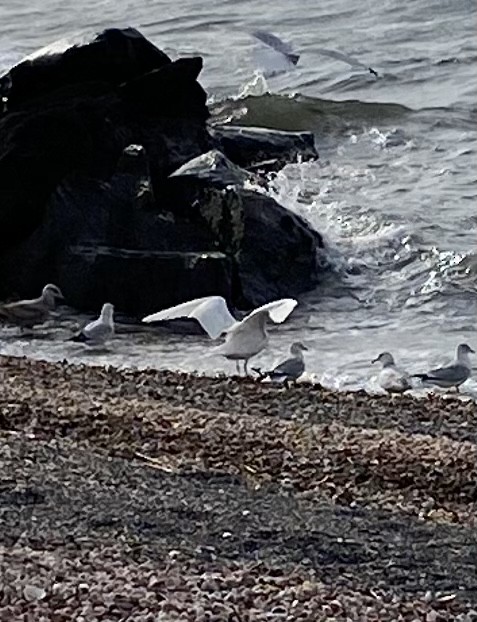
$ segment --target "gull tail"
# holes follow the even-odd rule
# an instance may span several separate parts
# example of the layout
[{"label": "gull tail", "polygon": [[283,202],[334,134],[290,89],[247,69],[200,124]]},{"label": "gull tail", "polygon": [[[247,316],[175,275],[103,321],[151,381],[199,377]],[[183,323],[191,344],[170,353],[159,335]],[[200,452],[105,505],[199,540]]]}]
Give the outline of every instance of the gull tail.
[{"label": "gull tail", "polygon": [[255,367],[250,368],[259,376],[259,379],[263,379],[267,377],[269,374],[269,372],[264,372],[260,369],[262,368]]}]

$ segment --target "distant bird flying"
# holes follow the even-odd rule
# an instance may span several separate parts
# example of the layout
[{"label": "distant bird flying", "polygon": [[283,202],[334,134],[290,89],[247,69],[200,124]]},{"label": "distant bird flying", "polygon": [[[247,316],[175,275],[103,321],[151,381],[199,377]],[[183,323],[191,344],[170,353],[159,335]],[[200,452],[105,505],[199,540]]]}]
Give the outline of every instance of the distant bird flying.
[{"label": "distant bird flying", "polygon": [[240,373],[239,361],[243,359],[245,375],[248,373],[248,360],[263,350],[268,344],[268,334],[266,328],[267,321],[270,320],[275,323],[283,323],[298,303],[293,299],[282,299],[268,303],[256,309],[241,320],[236,320],[229,310],[225,299],[219,296],[210,296],[190,301],[145,317],[142,321],[146,323],[182,318],[195,318],[211,338],[215,339],[225,333],[225,342],[213,351],[231,360],[236,360],[237,372]]},{"label": "distant bird flying", "polygon": [[51,284],[47,284],[43,289],[39,298],[18,301],[0,305],[0,319],[8,323],[17,325],[23,328],[31,328],[37,325],[42,324],[49,319],[56,306],[57,301],[64,299],[60,289],[55,285]]},{"label": "distant bird flying", "polygon": [[[300,58],[300,54],[293,50],[292,46],[288,43],[283,41],[274,34],[261,30],[256,30],[251,35],[286,58],[293,66],[297,65]],[[378,78],[378,74],[373,68],[368,66],[355,58],[342,52],[335,50],[323,48],[314,48],[314,51],[320,54],[343,62],[353,67],[357,67],[365,69]]]},{"label": "distant bird flying", "polygon": [[89,323],[83,328],[79,334],[73,337],[72,341],[85,343],[92,345],[102,345],[112,338],[114,335],[114,321],[113,317],[114,313],[114,309],[113,305],[109,303],[103,304],[99,318]]},{"label": "distant bird flying", "polygon": [[259,30],[252,32],[252,36],[259,40],[263,43],[286,57],[295,67],[299,61],[300,55],[293,51],[291,44],[285,42],[275,35],[266,31]]}]

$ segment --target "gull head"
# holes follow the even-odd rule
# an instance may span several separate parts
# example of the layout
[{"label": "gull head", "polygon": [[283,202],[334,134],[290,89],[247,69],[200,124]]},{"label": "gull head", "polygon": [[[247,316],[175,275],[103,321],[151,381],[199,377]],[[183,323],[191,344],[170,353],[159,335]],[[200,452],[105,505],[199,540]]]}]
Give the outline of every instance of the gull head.
[{"label": "gull head", "polygon": [[457,358],[460,358],[461,356],[465,356],[471,353],[475,353],[475,350],[470,347],[469,345],[464,343],[465,344],[459,344],[457,348]]},{"label": "gull head", "polygon": [[114,312],[114,308],[113,304],[109,303],[104,303],[101,310],[101,318],[102,318],[107,321],[112,321]]},{"label": "gull head", "polygon": [[49,305],[54,306],[57,300],[64,300],[64,297],[60,289],[56,285],[52,284],[47,284],[42,291],[41,297],[45,303]]},{"label": "gull head", "polygon": [[395,364],[393,356],[388,352],[381,352],[378,357],[371,361],[373,365],[375,362],[380,362],[384,368],[385,367],[390,366]]},{"label": "gull head", "polygon": [[295,342],[291,345],[290,349],[290,353],[294,356],[300,355],[302,351],[307,351],[308,349],[305,345],[300,342]]}]

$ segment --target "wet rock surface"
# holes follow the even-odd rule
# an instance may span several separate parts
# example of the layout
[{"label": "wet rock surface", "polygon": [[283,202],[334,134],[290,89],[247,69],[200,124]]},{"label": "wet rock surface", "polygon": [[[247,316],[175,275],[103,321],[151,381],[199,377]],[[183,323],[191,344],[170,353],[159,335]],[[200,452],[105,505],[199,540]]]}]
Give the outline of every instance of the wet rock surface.
[{"label": "wet rock surface", "polygon": [[[47,281],[67,289],[67,268],[72,246],[107,246],[120,253],[124,251],[226,253],[235,277],[233,284],[226,275],[219,287],[229,302],[248,308],[282,295],[294,296],[315,286],[323,269],[317,251],[323,248],[322,238],[307,222],[256,191],[242,192],[244,182],[254,178],[240,166],[261,167],[264,159],[272,159],[280,166],[292,159],[317,157],[312,135],[215,126],[208,126],[207,94],[197,80],[203,65],[200,57],[171,60],[135,29],[112,29],[72,44],[54,45],[23,61],[0,79],[0,90],[4,105],[0,120],[0,296],[34,297]],[[96,271],[85,268],[84,277],[90,284],[77,294],[74,305],[85,310],[95,310],[99,304],[85,292],[103,287]],[[149,312],[165,307],[174,294],[152,288]],[[231,240],[223,231],[235,219],[238,205],[243,230]],[[213,263],[209,274],[204,273],[200,295],[207,295],[216,272]],[[124,311],[120,287],[114,287],[108,300]],[[177,286],[177,303],[190,299],[188,290]],[[294,274],[285,279],[291,260],[296,267]],[[145,264],[142,275],[146,281],[150,272]],[[129,279],[131,270],[125,268],[124,279]],[[142,304],[132,312],[144,313]]]},{"label": "wet rock surface", "polygon": [[287,132],[276,130],[266,130],[262,128],[250,128],[233,125],[223,125],[217,124],[211,130],[213,137],[217,140],[225,155],[242,167],[264,168],[262,170],[273,170],[284,166],[287,162],[299,158],[304,160],[317,158],[313,135],[307,132]]},{"label": "wet rock surface", "polygon": [[159,614],[171,620],[399,620],[474,620],[477,607],[476,560],[476,405],[453,399],[394,398],[334,393],[306,385],[289,388],[261,385],[249,379],[207,378],[169,372],[118,370],[37,362],[0,358],[0,434],[2,441],[0,489],[1,614],[15,620],[28,613],[53,619],[155,620]]}]

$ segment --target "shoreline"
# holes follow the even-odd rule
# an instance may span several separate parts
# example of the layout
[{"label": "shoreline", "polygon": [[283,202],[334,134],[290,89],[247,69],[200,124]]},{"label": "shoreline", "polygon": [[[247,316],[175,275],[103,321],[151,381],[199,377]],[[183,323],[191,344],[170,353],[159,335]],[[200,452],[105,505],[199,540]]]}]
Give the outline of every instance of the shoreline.
[{"label": "shoreline", "polygon": [[[61,362],[65,360],[75,365],[82,364],[143,370],[154,369],[201,375],[212,378],[225,376],[234,377],[235,364],[216,354],[213,349],[220,343],[212,341],[198,328],[196,334],[178,332],[165,327],[143,329],[140,324],[120,324],[110,348],[90,348],[69,340],[89,321],[95,318],[91,315],[75,314],[66,314],[46,330],[23,338],[13,329],[0,335],[0,355],[18,357],[24,356],[39,361]],[[450,355],[455,349],[454,337],[451,347],[442,348],[440,355],[427,343],[420,354],[408,340],[402,344],[402,349],[384,346],[377,348],[367,345],[364,352],[356,342],[345,353],[333,331],[318,348],[313,345],[312,333],[308,334],[301,315],[297,315],[296,321],[283,326],[271,333],[270,347],[251,361],[253,365],[264,368],[271,368],[288,357],[290,344],[295,339],[312,344],[306,355],[306,371],[300,382],[319,385],[329,390],[345,393],[364,391],[373,397],[384,393],[379,384],[379,366],[370,363],[380,349],[393,351],[400,366],[412,375],[450,362]],[[437,387],[425,386],[416,377],[413,381],[414,387],[406,395],[425,398],[430,393],[452,397],[453,393]],[[460,400],[472,399],[477,402],[477,379],[474,373],[460,388]]]},{"label": "shoreline", "polygon": [[[169,620],[263,620],[273,618],[286,620],[347,619],[394,620],[411,613],[419,619],[456,620],[477,607],[477,590],[474,579],[477,554],[477,403],[435,396],[423,399],[334,392],[307,383],[286,389],[243,378],[213,378],[153,370],[115,369],[0,356],[0,436],[2,443],[0,501],[1,564],[6,579],[0,613],[14,619],[27,611],[48,616],[54,609],[65,613],[56,619],[155,620],[160,612]],[[41,600],[28,602],[22,591],[26,582],[46,590]]]}]

